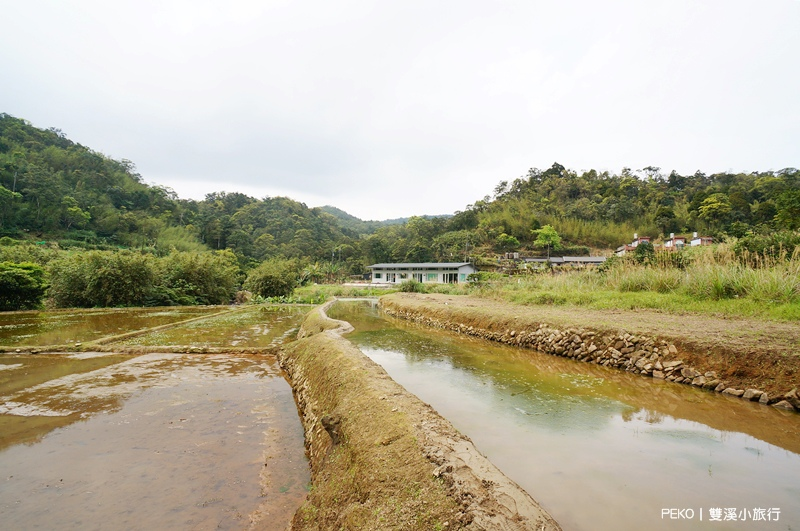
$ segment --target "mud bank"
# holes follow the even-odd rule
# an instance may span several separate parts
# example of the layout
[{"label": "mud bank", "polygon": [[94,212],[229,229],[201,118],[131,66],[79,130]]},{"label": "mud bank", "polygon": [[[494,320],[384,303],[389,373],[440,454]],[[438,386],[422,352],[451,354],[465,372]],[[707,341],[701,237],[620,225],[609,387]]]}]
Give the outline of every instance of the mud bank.
[{"label": "mud bank", "polygon": [[294,516],[291,529],[414,529],[559,530],[559,526],[530,496],[479,453],[469,439],[458,432],[429,406],[405,390],[340,334],[349,329],[349,324],[327,318],[324,307],[311,312],[302,326],[297,341],[284,347],[278,358],[289,375],[305,429],[306,447],[312,470],[312,488],[307,500]]},{"label": "mud bank", "polygon": [[[768,354],[748,356],[746,349],[740,352],[715,345],[712,349],[701,344],[693,345],[685,340],[681,343],[673,338],[639,333],[634,335],[623,330],[587,326],[580,321],[582,315],[577,311],[573,323],[565,325],[563,320],[555,326],[539,313],[524,307],[461,296],[427,295],[397,293],[380,298],[381,308],[389,315],[435,327],[520,347],[535,349],[545,353],[617,368],[641,375],[693,386],[792,411],[800,411],[800,399],[797,388],[776,390],[773,384],[768,392],[761,389],[769,387],[778,371],[790,371],[794,379],[797,373],[791,365],[782,365],[784,353],[776,353],[772,365],[747,368],[748,363],[755,364]],[[740,377],[757,371],[760,377]],[[796,364],[796,352],[788,363]],[[637,315],[631,311],[630,320],[635,321]]]}]

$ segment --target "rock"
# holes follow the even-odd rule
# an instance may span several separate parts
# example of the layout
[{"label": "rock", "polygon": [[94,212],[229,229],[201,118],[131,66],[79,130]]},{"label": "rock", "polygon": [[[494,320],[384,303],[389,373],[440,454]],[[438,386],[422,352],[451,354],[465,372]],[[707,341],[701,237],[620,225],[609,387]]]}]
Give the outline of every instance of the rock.
[{"label": "rock", "polygon": [[732,388],[727,388],[722,391],[722,394],[731,395],[731,396],[740,397],[744,394],[744,390],[739,390]]},{"label": "rock", "polygon": [[681,371],[681,375],[685,378],[689,379],[693,379],[700,375],[698,372],[693,369],[689,368],[683,368]]},{"label": "rock", "polygon": [[714,371],[709,371],[704,374],[704,376],[707,378],[713,379],[717,378],[717,373]]},{"label": "rock", "polygon": [[663,370],[663,366],[661,362],[660,361],[656,361],[656,362],[654,365],[655,369],[661,371]]},{"label": "rock", "polygon": [[759,399],[759,403],[764,404],[768,404],[769,402],[769,397],[767,393],[765,392],[764,392]]},{"label": "rock", "polygon": [[668,350],[670,354],[675,355],[678,353],[677,349],[674,344],[669,344],[668,346]]},{"label": "rock", "polygon": [[590,354],[596,351],[598,347],[596,345],[592,344],[588,347],[587,352],[589,354]]},{"label": "rock", "polygon": [[665,377],[664,373],[662,371],[658,370],[654,370],[652,374],[653,378],[660,379],[664,379]]},{"label": "rock", "polygon": [[321,423],[326,431],[330,436],[334,446],[340,444],[340,430],[341,418],[337,415],[324,415],[321,419]]},{"label": "rock", "polygon": [[794,408],[800,410],[800,397],[798,394],[798,389],[796,388],[789,392],[784,395],[784,399],[794,406]]},{"label": "rock", "polygon": [[692,380],[691,385],[698,387],[702,387],[706,382],[706,380],[704,376],[700,375],[698,376],[697,376]]},{"label": "rock", "polygon": [[780,409],[784,409],[788,410],[793,411],[796,409],[793,405],[786,400],[782,400],[772,405],[775,407]]},{"label": "rock", "polygon": [[665,368],[675,368],[683,364],[683,362],[681,361],[667,361],[662,363]]},{"label": "rock", "polygon": [[719,380],[714,379],[714,380],[707,381],[702,387],[705,389],[710,390],[714,390],[720,384]]},{"label": "rock", "polygon": [[745,400],[755,401],[759,400],[763,392],[759,390],[753,389],[747,389],[742,396]]},{"label": "rock", "polygon": [[720,383],[715,387],[714,391],[720,393],[726,388],[725,384],[724,383]]}]

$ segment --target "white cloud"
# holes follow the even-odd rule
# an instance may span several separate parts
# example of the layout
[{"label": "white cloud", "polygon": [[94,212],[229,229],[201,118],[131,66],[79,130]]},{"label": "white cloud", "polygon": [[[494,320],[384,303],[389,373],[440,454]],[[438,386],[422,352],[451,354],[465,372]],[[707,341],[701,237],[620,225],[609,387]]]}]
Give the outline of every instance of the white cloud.
[{"label": "white cloud", "polygon": [[682,172],[767,169],[798,165],[800,69],[800,5],[790,0],[709,0],[518,2],[463,1],[383,3],[343,2],[79,1],[4,2],[3,11],[9,21],[0,37],[1,111],[30,120],[39,127],[59,127],[73,139],[116,158],[133,159],[145,179],[174,187],[183,198],[214,190],[241,191],[255,196],[288,195],[312,205],[330,203],[366,219],[453,212],[491,192],[497,182],[521,176],[532,166],[547,167],[555,161],[576,169],[657,166]]}]

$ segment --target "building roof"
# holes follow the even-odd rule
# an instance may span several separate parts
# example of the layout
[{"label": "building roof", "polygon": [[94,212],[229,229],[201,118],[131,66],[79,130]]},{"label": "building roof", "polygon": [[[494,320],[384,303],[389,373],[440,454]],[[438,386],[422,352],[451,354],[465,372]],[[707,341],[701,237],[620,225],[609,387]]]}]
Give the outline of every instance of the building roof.
[{"label": "building roof", "polygon": [[468,262],[460,262],[458,263],[381,263],[368,266],[368,268],[421,268],[430,269],[447,267],[450,268],[456,268],[472,264]]}]

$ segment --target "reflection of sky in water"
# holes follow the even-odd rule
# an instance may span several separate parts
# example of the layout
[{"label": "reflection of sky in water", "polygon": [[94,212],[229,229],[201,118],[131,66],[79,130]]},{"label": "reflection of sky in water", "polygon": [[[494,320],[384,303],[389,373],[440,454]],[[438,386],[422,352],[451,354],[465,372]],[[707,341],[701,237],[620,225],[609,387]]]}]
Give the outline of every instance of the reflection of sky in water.
[{"label": "reflection of sky in water", "polygon": [[175,307],[167,309],[138,308],[39,312],[0,314],[0,345],[12,346],[17,345],[51,345],[93,340],[104,336],[118,334],[179,321],[217,312],[224,311],[226,307]]},{"label": "reflection of sky in water", "polygon": [[752,432],[768,431],[787,419],[778,412],[765,408],[754,411],[751,406],[673,384],[661,402],[653,400],[654,391],[665,387],[640,377],[622,378],[603,368],[546,356],[519,355],[520,350],[393,321],[390,326],[375,310],[334,308],[334,317],[352,322],[357,331],[347,336],[399,383],[443,414],[504,472],[534,495],[567,529],[720,528],[719,523],[693,521],[690,526],[660,520],[661,507],[780,507],[782,526],[770,521],[768,529],[787,529],[786,524],[800,525],[800,456],[740,432],[716,429],[701,422],[673,417],[666,411],[701,411],[725,425],[725,417],[753,419]]}]

